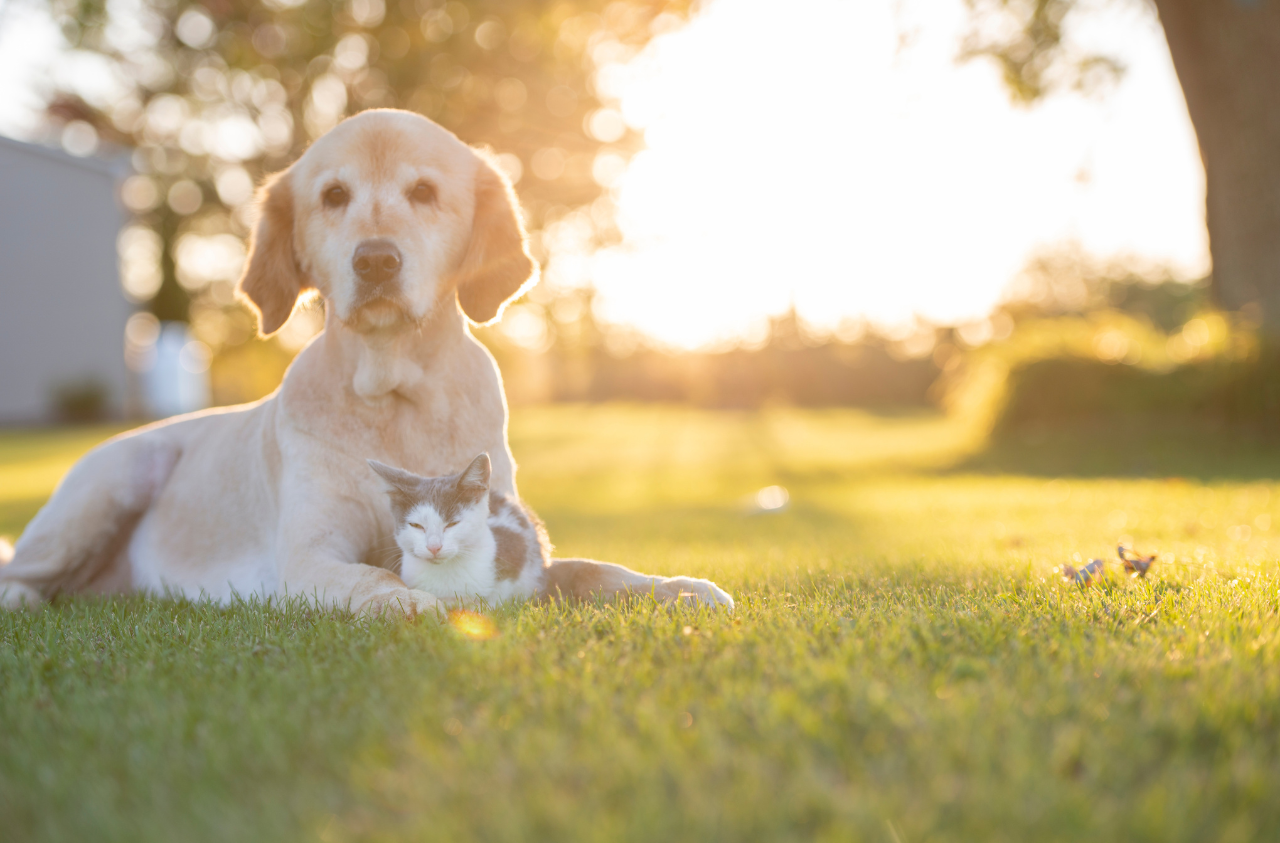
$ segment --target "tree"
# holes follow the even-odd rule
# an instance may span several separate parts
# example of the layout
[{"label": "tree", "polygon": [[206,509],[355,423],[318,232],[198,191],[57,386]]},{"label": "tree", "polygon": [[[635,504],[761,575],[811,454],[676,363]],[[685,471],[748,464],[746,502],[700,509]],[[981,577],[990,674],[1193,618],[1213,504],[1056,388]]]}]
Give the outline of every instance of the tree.
[{"label": "tree", "polygon": [[[1219,303],[1228,310],[1255,309],[1266,334],[1280,335],[1280,4],[1274,0],[1150,0],[1160,20],[1199,143],[1207,181],[1206,217],[1213,268],[1212,288]],[[1078,0],[968,0],[973,28],[963,56],[990,56],[1000,64],[1014,99],[1030,102],[1063,84],[1081,84],[1100,69],[1114,73],[1119,66],[1105,57],[1080,55],[1064,35],[1067,19],[1087,6]]]},{"label": "tree", "polygon": [[286,165],[346,114],[368,107],[392,106],[422,112],[470,142],[492,146],[515,181],[533,228],[573,207],[595,202],[639,141],[608,103],[595,71],[634,55],[655,31],[688,11],[682,0],[288,0],[145,0],[135,5],[96,0],[49,0],[73,48],[100,56],[121,91],[107,101],[87,101],[77,90],[56,90],[47,110],[55,122],[91,124],[100,137],[132,148],[136,176],[126,184],[125,199],[155,236],[160,286],[149,307],[162,319],[186,319],[191,295],[229,299],[229,282],[211,284],[207,273],[183,274],[182,239],[190,234],[232,247],[247,233],[253,183]]}]

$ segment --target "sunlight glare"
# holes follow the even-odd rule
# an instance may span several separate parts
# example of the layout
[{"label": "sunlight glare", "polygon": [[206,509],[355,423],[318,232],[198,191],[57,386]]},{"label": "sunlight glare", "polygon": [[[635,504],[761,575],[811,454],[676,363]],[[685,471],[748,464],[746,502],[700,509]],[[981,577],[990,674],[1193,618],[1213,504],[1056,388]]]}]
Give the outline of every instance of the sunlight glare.
[{"label": "sunlight glare", "polygon": [[[595,281],[601,319],[631,325],[666,343],[692,348],[758,331],[765,319],[794,305],[807,323],[830,330],[851,316],[898,324],[915,316],[947,322],[981,320],[1036,248],[1071,241],[1098,255],[1133,255],[1196,278],[1208,270],[1203,174],[1194,137],[1157,21],[1138,10],[1101,10],[1090,31],[1131,66],[1126,79],[1104,100],[1064,94],[1029,110],[1012,107],[993,65],[954,63],[963,26],[963,3],[905,5],[922,19],[906,22],[901,4],[871,3],[804,0],[782,5],[758,0],[714,0],[684,28],[660,36],[632,62],[601,69],[625,122],[643,129],[647,146],[622,174],[603,173],[619,206],[623,242],[589,256],[553,252],[547,276],[554,283]],[[901,28],[915,23],[909,48],[897,49]]]},{"label": "sunlight glare", "polygon": [[451,610],[448,614],[449,624],[462,635],[469,640],[484,641],[490,640],[498,636],[499,632],[493,621],[484,615],[475,612],[463,610]]}]

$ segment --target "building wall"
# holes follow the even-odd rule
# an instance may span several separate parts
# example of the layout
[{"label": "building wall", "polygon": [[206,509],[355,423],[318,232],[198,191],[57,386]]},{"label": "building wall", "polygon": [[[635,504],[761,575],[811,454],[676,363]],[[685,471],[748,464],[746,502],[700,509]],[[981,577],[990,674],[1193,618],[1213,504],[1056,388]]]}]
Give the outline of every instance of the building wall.
[{"label": "building wall", "polygon": [[128,380],[123,354],[124,325],[132,309],[123,296],[118,274],[117,237],[126,217],[115,196],[119,168],[99,159],[79,159],[55,150],[0,138],[0,423],[27,423],[49,421],[54,417],[53,391],[70,383],[92,379],[105,387],[110,415],[123,414]]}]

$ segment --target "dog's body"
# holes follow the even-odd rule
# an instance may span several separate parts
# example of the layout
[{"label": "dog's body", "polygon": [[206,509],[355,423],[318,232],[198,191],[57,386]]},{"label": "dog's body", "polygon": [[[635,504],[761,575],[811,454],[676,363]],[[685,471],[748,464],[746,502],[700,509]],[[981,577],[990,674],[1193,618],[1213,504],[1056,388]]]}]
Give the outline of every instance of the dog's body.
[{"label": "dog's body", "polygon": [[[196,414],[124,434],[95,449],[75,466],[22,535],[11,563],[0,567],[0,604],[12,607],[70,591],[165,590],[225,600],[236,594],[289,594],[370,613],[390,609],[412,613],[438,607],[434,595],[409,589],[395,574],[375,565],[394,543],[384,490],[365,462],[369,457],[428,476],[456,472],[481,451],[492,455],[492,489],[515,496],[515,466],[506,443],[506,409],[497,365],[467,329],[467,319],[489,322],[534,274],[510,188],[486,161],[437,125],[407,112],[375,111],[356,116],[317,142],[294,166],[263,188],[262,211],[241,290],[260,312],[264,334],[283,326],[300,295],[312,288],[327,300],[326,330],[296,358],[277,393],[253,405]],[[638,591],[732,605],[728,595],[706,580],[650,577],[589,560],[565,560],[548,568],[548,590],[572,596]]]}]

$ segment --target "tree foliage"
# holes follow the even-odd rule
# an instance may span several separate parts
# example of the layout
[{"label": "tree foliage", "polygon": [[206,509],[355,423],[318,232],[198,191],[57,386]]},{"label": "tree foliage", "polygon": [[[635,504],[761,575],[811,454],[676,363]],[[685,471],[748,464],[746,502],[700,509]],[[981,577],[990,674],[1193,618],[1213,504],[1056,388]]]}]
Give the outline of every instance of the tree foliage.
[{"label": "tree foliage", "polygon": [[1113,83],[1124,71],[1124,66],[1116,58],[1082,50],[1067,36],[1067,19],[1082,5],[1076,0],[967,0],[970,25],[961,49],[961,60],[985,57],[994,60],[1001,68],[1003,79],[1014,102],[1027,105],[1060,88],[1066,87],[1089,92]]},{"label": "tree foliage", "polygon": [[104,139],[134,148],[135,177],[126,184],[125,201],[152,232],[161,286],[150,305],[160,318],[185,319],[192,294],[230,302],[230,282],[216,276],[218,260],[203,261],[214,270],[184,272],[180,261],[183,238],[193,234],[192,248],[231,248],[248,232],[252,186],[268,173],[285,167],[313,140],[349,113],[372,107],[403,107],[433,118],[468,142],[492,146],[511,173],[534,228],[571,208],[596,201],[639,140],[609,105],[608,67],[634,55],[656,31],[688,12],[684,0],[284,0],[50,0],[72,47],[99,56],[118,93],[108,98],[88,99],[77,90],[59,90],[48,109],[56,121],[88,121]]}]

